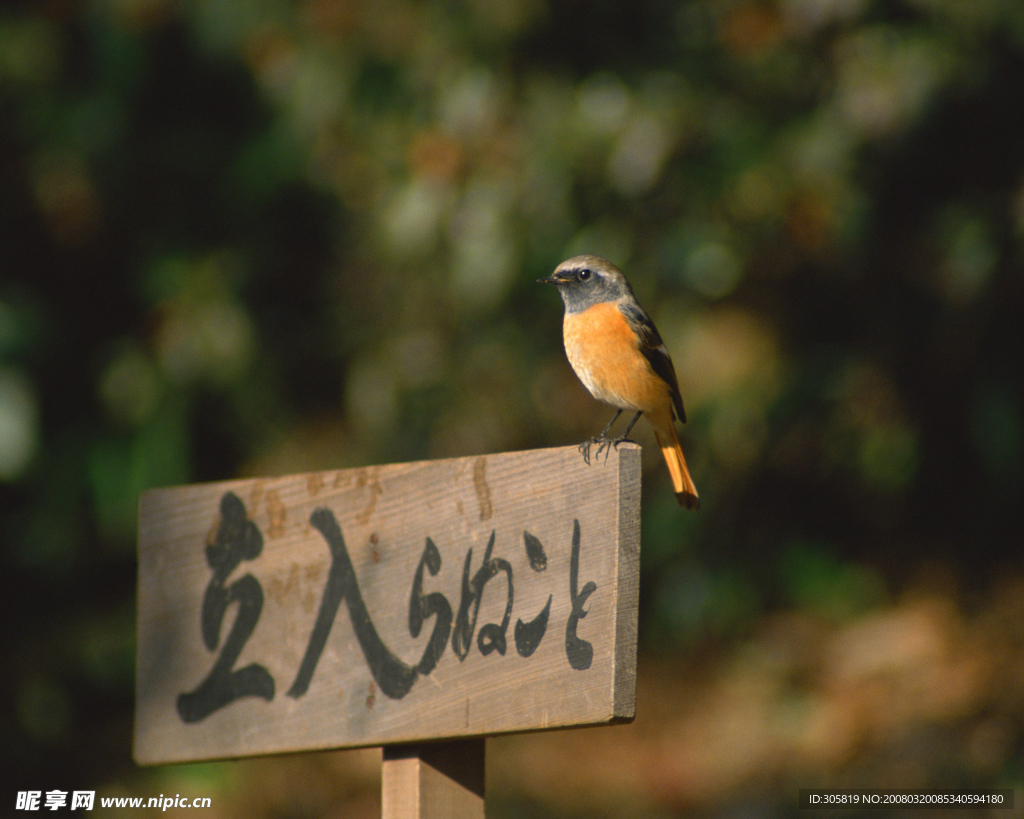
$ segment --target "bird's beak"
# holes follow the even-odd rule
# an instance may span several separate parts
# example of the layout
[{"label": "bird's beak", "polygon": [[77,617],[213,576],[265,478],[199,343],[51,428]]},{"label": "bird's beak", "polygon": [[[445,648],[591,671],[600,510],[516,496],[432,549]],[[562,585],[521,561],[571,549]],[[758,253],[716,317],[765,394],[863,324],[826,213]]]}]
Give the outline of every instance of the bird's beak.
[{"label": "bird's beak", "polygon": [[571,280],[571,276],[565,273],[556,271],[549,276],[537,280],[537,283],[558,285],[563,284]]}]

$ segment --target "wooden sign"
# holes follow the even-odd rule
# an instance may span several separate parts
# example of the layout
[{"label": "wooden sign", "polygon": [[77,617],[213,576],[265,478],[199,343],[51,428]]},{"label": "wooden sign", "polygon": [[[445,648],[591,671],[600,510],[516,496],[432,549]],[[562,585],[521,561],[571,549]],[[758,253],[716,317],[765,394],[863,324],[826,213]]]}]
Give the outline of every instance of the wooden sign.
[{"label": "wooden sign", "polygon": [[629,721],[634,716],[639,543],[640,447],[626,443],[587,464],[574,447],[149,490],[140,501],[137,694],[134,754],[140,764],[150,764],[318,749],[381,745]]}]

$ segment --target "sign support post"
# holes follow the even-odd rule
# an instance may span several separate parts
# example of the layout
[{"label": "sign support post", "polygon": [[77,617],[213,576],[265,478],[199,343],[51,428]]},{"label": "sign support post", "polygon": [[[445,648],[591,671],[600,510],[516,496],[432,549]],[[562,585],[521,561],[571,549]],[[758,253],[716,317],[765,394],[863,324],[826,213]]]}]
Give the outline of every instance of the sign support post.
[{"label": "sign support post", "polygon": [[140,499],[135,759],[145,765],[324,749],[384,746],[382,805],[385,819],[483,817],[485,737],[496,734],[629,722],[634,717],[639,553],[640,447],[626,442],[587,464],[573,447],[156,489]]},{"label": "sign support post", "polygon": [[484,819],[484,780],[485,738],[425,744],[383,746],[382,819]]}]

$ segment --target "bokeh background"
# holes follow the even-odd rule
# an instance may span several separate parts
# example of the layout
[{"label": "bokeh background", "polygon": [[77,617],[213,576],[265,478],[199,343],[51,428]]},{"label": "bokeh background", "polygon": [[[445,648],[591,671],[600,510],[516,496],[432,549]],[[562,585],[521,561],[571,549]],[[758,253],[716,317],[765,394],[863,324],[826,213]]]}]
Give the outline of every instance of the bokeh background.
[{"label": "bokeh background", "polygon": [[1022,422],[1024,207],[1024,8],[1018,0],[429,0],[9,0],[0,7],[0,484],[3,801],[26,789],[95,789],[99,795],[211,795],[213,817],[369,817],[379,814],[379,750],[142,769],[132,763],[136,502],[146,487],[570,444],[597,432],[610,415],[578,385],[561,352],[561,300],[535,280],[578,251],[604,255],[625,269],[672,351],[690,418],[681,435],[704,505],[697,515],[679,511],[644,425],[645,460],[638,718],[634,725],[491,740],[487,760],[491,817],[795,817],[798,787],[1016,787],[1024,800],[1024,428]]}]

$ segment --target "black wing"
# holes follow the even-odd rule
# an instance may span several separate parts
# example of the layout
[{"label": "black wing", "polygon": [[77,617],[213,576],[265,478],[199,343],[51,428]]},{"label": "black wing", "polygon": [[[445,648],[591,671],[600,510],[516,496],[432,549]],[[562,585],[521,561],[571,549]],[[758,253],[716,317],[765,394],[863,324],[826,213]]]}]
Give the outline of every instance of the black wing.
[{"label": "black wing", "polygon": [[652,320],[640,306],[634,303],[618,304],[620,310],[640,339],[640,351],[648,361],[655,373],[669,385],[673,404],[680,422],[686,423],[686,417],[677,379],[670,356],[659,333]]}]

